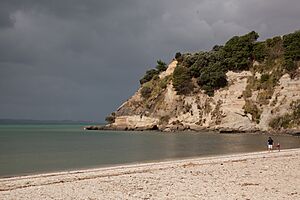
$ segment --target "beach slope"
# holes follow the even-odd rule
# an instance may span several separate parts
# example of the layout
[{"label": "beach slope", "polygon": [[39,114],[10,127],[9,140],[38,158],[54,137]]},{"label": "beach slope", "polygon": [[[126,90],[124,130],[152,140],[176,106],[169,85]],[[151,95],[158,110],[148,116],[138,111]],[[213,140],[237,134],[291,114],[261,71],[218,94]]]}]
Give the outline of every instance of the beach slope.
[{"label": "beach slope", "polygon": [[260,152],[190,159],[163,162],[129,165],[123,166],[66,172],[7,178],[0,179],[0,199],[300,199],[300,149],[292,149],[279,152]]}]

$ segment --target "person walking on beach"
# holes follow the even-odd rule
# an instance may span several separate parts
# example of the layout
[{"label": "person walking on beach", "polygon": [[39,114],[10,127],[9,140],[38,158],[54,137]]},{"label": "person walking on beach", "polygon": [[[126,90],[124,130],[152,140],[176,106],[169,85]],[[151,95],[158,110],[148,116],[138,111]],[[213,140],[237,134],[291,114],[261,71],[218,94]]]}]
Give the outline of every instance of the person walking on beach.
[{"label": "person walking on beach", "polygon": [[268,150],[269,152],[272,151],[273,147],[273,140],[270,136],[269,138],[268,141]]}]

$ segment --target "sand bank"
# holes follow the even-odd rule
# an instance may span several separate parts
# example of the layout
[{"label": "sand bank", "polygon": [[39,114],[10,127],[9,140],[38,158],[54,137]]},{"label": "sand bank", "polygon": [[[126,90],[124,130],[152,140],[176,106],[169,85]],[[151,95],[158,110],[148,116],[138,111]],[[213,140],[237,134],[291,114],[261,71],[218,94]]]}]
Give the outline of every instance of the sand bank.
[{"label": "sand bank", "polygon": [[0,199],[300,199],[300,149],[292,149],[274,153],[262,152],[250,153],[180,160],[164,162],[151,163],[104,168],[55,173],[0,179]]}]

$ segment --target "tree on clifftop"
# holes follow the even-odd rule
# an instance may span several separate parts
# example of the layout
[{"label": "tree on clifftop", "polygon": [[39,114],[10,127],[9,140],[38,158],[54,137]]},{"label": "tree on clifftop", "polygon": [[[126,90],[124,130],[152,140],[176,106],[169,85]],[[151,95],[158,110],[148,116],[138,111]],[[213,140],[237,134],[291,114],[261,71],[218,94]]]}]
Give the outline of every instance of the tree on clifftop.
[{"label": "tree on clifftop", "polygon": [[165,64],[163,61],[159,60],[157,62],[156,68],[158,71],[159,72],[165,71],[167,68],[166,62]]},{"label": "tree on clifftop", "polygon": [[140,83],[141,85],[145,83],[150,81],[154,77],[160,73],[166,70],[167,68],[167,64],[160,60],[157,61],[156,69],[151,69],[145,72],[147,73],[142,77],[144,78],[140,79]]},{"label": "tree on clifftop", "polygon": [[250,66],[251,62],[253,58],[253,51],[255,43],[259,36],[255,31],[254,31],[242,36],[235,36],[230,39],[225,45],[223,49],[224,56],[225,60],[224,64],[227,66],[228,70],[248,70]]}]

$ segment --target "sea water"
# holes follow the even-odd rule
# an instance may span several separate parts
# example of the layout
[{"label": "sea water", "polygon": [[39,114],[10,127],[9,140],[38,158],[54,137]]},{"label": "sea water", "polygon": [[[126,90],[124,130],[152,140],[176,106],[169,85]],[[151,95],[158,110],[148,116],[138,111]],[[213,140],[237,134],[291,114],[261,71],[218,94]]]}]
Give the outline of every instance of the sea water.
[{"label": "sea water", "polygon": [[[248,134],[217,134],[205,132],[184,132],[172,133],[150,132],[95,131],[87,131],[83,130],[83,125],[0,125],[0,177],[6,177],[50,172],[118,165],[130,163],[136,163],[195,157],[230,154],[235,153],[261,151],[266,150],[268,135]],[[281,135],[272,137],[276,144],[279,141],[283,149],[300,147],[300,137],[284,136]]]}]

